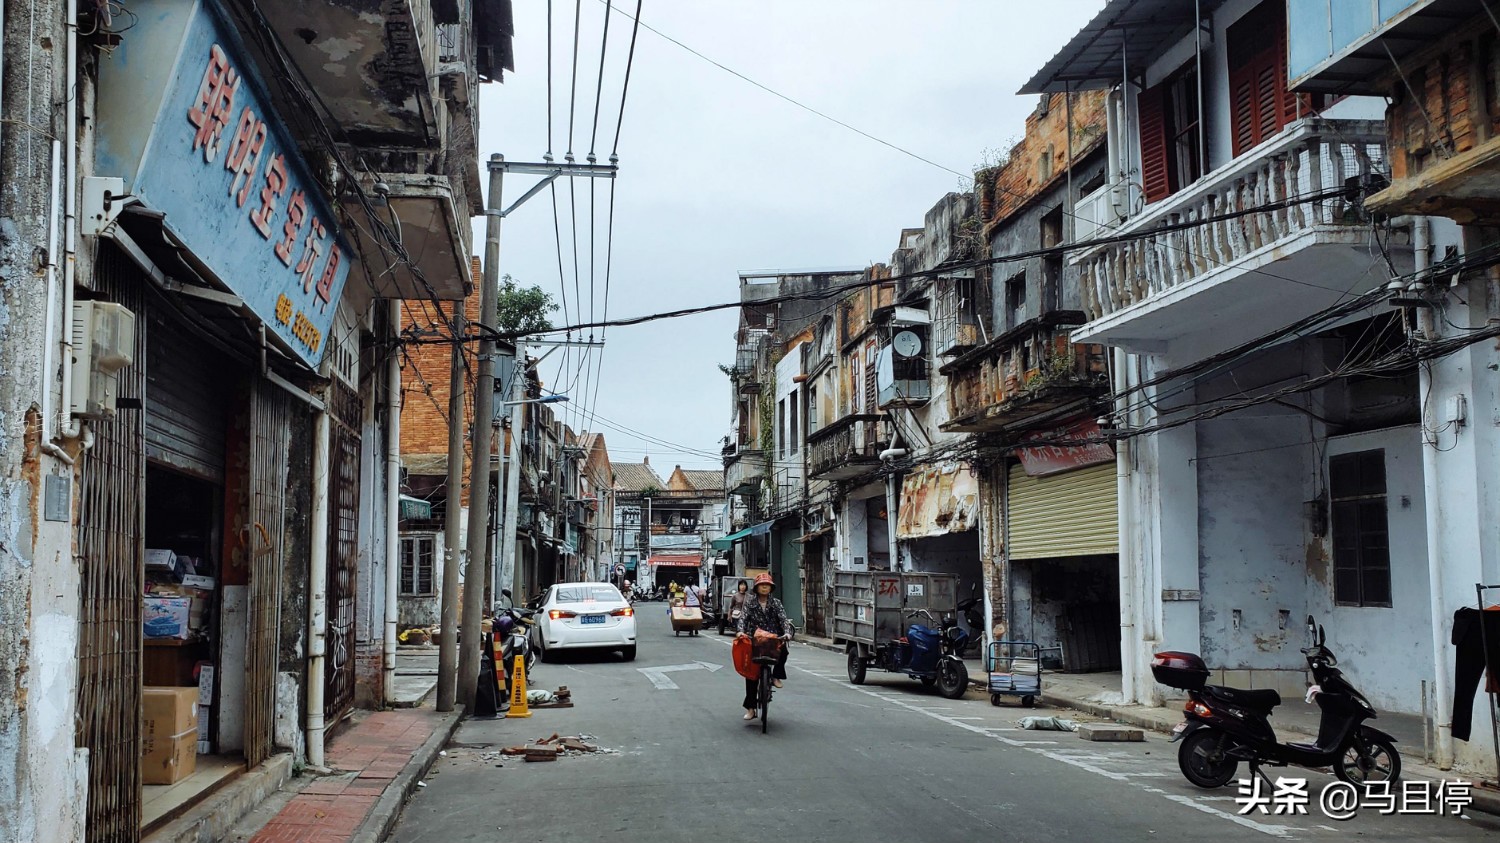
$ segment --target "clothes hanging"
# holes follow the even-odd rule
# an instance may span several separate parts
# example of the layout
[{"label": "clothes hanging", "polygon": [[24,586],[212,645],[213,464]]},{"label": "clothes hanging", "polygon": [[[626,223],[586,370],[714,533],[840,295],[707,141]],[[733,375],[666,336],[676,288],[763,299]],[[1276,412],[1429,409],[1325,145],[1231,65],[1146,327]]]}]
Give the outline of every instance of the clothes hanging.
[{"label": "clothes hanging", "polygon": [[[1500,668],[1500,607],[1491,607],[1483,612],[1475,608],[1466,607],[1455,611],[1452,638],[1452,643],[1457,647],[1454,696],[1452,711],[1452,736],[1468,742],[1471,734],[1474,701],[1480,678],[1485,672],[1486,665],[1485,658],[1486,647],[1496,663],[1495,667]],[[1491,669],[1486,690],[1490,693],[1497,693],[1497,670]]]}]

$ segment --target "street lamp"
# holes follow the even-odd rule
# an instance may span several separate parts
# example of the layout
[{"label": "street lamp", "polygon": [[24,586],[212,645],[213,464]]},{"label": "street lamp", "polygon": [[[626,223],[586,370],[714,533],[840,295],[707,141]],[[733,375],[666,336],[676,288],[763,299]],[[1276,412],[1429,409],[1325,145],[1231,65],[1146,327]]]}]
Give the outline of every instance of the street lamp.
[{"label": "street lamp", "polygon": [[499,402],[501,406],[510,406],[526,404],[548,404],[569,402],[570,398],[566,395],[558,394],[549,394],[539,398],[504,401]]}]

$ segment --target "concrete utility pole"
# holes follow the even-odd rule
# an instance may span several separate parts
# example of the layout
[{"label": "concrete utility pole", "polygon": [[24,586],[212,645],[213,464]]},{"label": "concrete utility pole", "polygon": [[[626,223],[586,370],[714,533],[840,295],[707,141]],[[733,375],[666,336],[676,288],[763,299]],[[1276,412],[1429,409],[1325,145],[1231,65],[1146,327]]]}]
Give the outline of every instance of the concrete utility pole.
[{"label": "concrete utility pole", "polygon": [[[468,556],[465,572],[466,589],[462,622],[464,646],[460,653],[457,686],[459,698],[467,706],[473,705],[477,690],[480,649],[479,640],[489,531],[491,458],[494,410],[494,364],[495,342],[492,334],[498,320],[498,298],[501,216],[487,213],[484,263],[481,292],[480,338],[472,431],[473,459],[471,471],[470,520],[467,538]],[[504,158],[496,153],[491,159],[488,205],[498,210],[505,170],[492,166]]]},{"label": "concrete utility pole", "polygon": [[[501,224],[505,217],[560,176],[615,177],[616,165],[575,164],[570,154],[566,163],[507,163],[502,155],[492,154],[487,164],[491,182],[486,204],[486,240],[481,293],[480,340],[472,432],[473,454],[468,541],[462,633],[465,643],[458,656],[457,698],[472,707],[477,690],[480,653],[480,617],[489,561],[486,555],[491,524],[490,501],[491,455],[495,414],[494,359],[498,312],[499,261]],[[542,179],[507,208],[501,204],[505,172],[543,175]],[[514,523],[507,523],[498,541],[514,543]],[[525,344],[517,343],[517,354],[524,354]]]},{"label": "concrete utility pole", "polygon": [[456,302],[450,328],[454,337],[451,355],[449,407],[448,411],[449,433],[446,491],[445,556],[442,578],[440,609],[441,636],[439,644],[439,658],[436,709],[441,712],[452,711],[455,705],[457,648],[459,574],[461,532],[464,449],[463,408],[465,377],[462,337],[465,331],[464,301]]}]

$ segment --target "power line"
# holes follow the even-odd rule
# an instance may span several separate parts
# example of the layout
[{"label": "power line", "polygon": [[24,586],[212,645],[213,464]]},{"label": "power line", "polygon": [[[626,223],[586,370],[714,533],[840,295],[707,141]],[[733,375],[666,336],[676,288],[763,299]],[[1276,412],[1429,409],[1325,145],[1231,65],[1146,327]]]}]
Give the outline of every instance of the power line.
[{"label": "power line", "polygon": [[[1344,189],[1324,191],[1219,215],[1167,224],[1146,231],[1096,238],[1086,241],[946,264],[936,268],[857,281],[814,292],[767,297],[753,302],[757,307],[794,301],[822,300],[860,289],[922,278],[936,278],[967,270],[1042,257],[1063,255],[1067,253],[1094,249],[1101,246],[1139,241],[1168,233],[1214,224],[1255,213],[1262,213],[1345,195]],[[510,339],[537,334],[578,331],[591,328],[627,326],[721,310],[741,308],[746,302],[737,301],[661,312],[630,318],[579,323],[543,331],[497,333],[498,338]],[[1272,275],[1276,279],[1333,292],[1340,290]]]},{"label": "power line", "polygon": [[623,10],[614,10],[636,21],[635,25],[646,29],[716,67],[754,86],[795,106],[909,157],[963,178],[972,180],[972,174],[967,175],[878,137],[769,87],[727,66],[651,26],[640,22],[639,17],[632,17]]}]

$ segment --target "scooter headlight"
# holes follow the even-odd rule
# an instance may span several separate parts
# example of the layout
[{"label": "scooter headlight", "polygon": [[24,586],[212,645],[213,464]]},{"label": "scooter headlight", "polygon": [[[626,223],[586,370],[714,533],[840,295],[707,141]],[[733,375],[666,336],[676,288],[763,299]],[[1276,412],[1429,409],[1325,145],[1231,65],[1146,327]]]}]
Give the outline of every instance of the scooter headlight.
[{"label": "scooter headlight", "polygon": [[948,628],[945,632],[945,636],[950,643],[956,644],[962,640],[966,634],[961,628],[955,625]]}]

